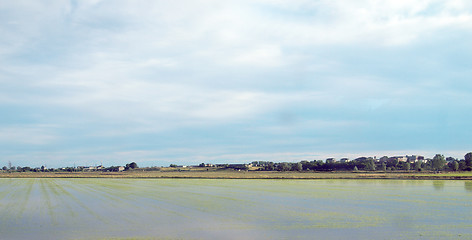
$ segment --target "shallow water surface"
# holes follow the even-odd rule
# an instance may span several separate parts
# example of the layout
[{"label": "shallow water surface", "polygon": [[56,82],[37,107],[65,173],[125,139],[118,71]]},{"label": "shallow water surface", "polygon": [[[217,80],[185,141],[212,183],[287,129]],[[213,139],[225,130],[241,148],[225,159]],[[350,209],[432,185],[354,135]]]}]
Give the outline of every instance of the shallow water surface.
[{"label": "shallow water surface", "polygon": [[101,239],[114,238],[161,239],[393,239],[472,239],[472,181],[352,180],[255,180],[167,179],[0,179],[0,239]]}]

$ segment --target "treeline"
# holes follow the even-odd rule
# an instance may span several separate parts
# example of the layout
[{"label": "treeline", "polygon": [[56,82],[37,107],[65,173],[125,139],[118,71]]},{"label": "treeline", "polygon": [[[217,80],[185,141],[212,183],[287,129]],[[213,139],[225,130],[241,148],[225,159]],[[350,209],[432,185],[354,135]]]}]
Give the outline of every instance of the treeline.
[{"label": "treeline", "polygon": [[425,160],[419,160],[414,162],[400,161],[396,158],[385,160],[384,161],[370,157],[362,157],[351,161],[339,162],[325,162],[321,160],[305,161],[294,163],[287,162],[277,163],[265,161],[255,161],[250,165],[257,167],[259,171],[377,171],[422,171],[426,170],[431,171],[472,171],[472,152],[465,154],[464,159],[460,160],[454,159],[450,157],[446,159],[443,155],[439,154],[435,155],[434,158]]},{"label": "treeline", "polygon": [[1,169],[4,171],[11,172],[77,172],[92,171],[113,172],[128,171],[133,170],[138,168],[138,165],[134,162],[129,163],[124,166],[112,166],[108,167],[98,166],[87,166],[89,167],[81,166],[74,167],[52,168],[48,168],[44,166],[32,168],[32,167],[25,166],[27,167],[13,166],[9,163],[10,166],[5,166]]},{"label": "treeline", "polygon": [[[294,162],[282,162],[278,163],[267,161],[255,161],[250,164],[201,164],[197,166],[178,166],[174,164],[169,165],[172,168],[200,168],[207,168],[242,170],[267,171],[444,171],[472,171],[472,152],[468,152],[461,161],[451,157],[445,158],[444,155],[437,154],[431,159],[400,160],[396,157],[383,157],[379,159],[368,157],[361,157],[350,161],[346,159],[338,162],[333,159],[329,159],[326,161],[319,160]],[[27,167],[13,167],[9,161],[9,166],[4,166],[1,170],[11,172],[77,172],[94,171],[111,172],[130,171],[138,168],[138,166],[134,161],[124,166],[115,166],[105,167],[101,166],[89,167],[79,167],[49,168],[43,166],[35,168]],[[161,171],[160,167],[147,167],[139,169],[143,171]]]}]

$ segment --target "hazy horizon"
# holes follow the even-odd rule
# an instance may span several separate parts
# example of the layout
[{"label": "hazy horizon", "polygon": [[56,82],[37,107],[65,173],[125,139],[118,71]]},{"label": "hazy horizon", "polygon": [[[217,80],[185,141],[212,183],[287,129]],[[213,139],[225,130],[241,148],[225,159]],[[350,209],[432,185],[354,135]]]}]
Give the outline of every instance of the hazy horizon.
[{"label": "hazy horizon", "polygon": [[0,151],[0,165],[30,166],[121,165],[134,161],[140,166],[166,166],[170,164],[223,163],[238,163],[256,161],[294,161],[345,157],[410,155],[414,154],[432,157],[438,153],[461,159],[467,152],[471,152],[472,66],[472,2],[464,0],[445,1],[433,0],[402,1],[396,0],[360,0],[356,1],[300,0],[286,2],[273,0],[205,1],[103,1],[99,0],[69,1],[0,1]]}]

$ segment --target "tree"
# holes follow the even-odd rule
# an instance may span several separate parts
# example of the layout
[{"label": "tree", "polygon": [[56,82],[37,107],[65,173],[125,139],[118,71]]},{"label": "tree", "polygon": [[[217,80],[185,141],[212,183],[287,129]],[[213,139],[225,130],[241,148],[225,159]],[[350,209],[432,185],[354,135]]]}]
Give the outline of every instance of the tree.
[{"label": "tree", "polygon": [[433,158],[431,162],[431,166],[432,170],[437,171],[439,171],[443,169],[446,163],[445,158],[444,156],[440,154],[436,154],[434,158]]},{"label": "tree", "polygon": [[472,152],[470,152],[468,153],[464,156],[466,166],[472,167]]},{"label": "tree", "polygon": [[303,170],[303,166],[301,162],[299,162],[294,164],[293,165],[293,171],[301,171]]},{"label": "tree", "polygon": [[365,165],[365,170],[370,171],[375,171],[376,169],[376,167],[373,159],[368,159]]},{"label": "tree", "polygon": [[283,163],[279,163],[277,167],[277,170],[280,171],[286,171],[290,170],[290,167],[288,163],[284,162]]},{"label": "tree", "polygon": [[303,161],[299,162],[302,164],[302,169],[305,170],[310,170],[311,166],[311,163],[307,161]]},{"label": "tree", "polygon": [[422,167],[422,162],[421,161],[417,161],[416,163],[415,161],[415,170],[420,171],[421,171]]},{"label": "tree", "polygon": [[459,163],[459,170],[464,171],[470,171],[472,168],[472,167],[468,167],[466,164],[465,160],[460,160]]},{"label": "tree", "polygon": [[265,168],[265,170],[270,171],[274,171],[275,169],[275,164],[273,162],[269,162]]},{"label": "tree", "polygon": [[138,168],[138,166],[135,162],[131,162],[129,165],[129,168],[133,169]]},{"label": "tree", "polygon": [[387,167],[392,167],[390,168],[396,169],[399,163],[399,160],[396,158],[392,158],[394,159],[389,159],[387,162]]},{"label": "tree", "polygon": [[358,171],[357,165],[356,167],[355,165],[353,171],[356,172]]},{"label": "tree", "polygon": [[458,161],[454,161],[452,165],[453,172],[454,171],[458,171],[459,167],[459,162]]},{"label": "tree", "polygon": [[409,171],[411,167],[410,163],[406,162],[405,165],[405,170],[408,171]]},{"label": "tree", "polygon": [[384,161],[381,165],[382,172],[383,170],[384,172],[387,170],[387,166],[385,162]]}]

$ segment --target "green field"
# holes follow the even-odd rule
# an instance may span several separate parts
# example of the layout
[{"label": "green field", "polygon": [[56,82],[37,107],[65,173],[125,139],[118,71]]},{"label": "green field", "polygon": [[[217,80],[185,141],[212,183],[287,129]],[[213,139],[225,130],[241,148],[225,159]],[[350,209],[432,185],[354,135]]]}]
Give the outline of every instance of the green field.
[{"label": "green field", "polygon": [[220,179],[101,179],[39,178],[9,179],[0,179],[0,239],[470,239],[472,235],[471,215],[472,181],[416,180],[342,180],[338,179],[318,180],[270,180]]}]

